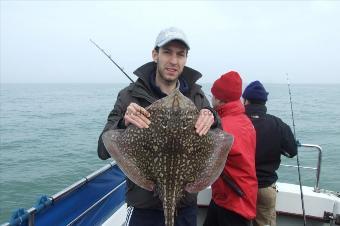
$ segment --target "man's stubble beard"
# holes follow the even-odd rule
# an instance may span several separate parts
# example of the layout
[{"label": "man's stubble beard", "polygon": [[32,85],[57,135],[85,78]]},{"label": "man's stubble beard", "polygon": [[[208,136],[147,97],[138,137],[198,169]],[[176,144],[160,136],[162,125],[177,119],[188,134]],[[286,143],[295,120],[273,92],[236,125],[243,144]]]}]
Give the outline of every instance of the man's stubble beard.
[{"label": "man's stubble beard", "polygon": [[161,80],[167,84],[165,85],[169,85],[176,84],[178,80],[180,75],[182,72],[179,74],[175,80],[168,79],[164,76],[162,72],[158,66],[157,64],[157,71]]}]

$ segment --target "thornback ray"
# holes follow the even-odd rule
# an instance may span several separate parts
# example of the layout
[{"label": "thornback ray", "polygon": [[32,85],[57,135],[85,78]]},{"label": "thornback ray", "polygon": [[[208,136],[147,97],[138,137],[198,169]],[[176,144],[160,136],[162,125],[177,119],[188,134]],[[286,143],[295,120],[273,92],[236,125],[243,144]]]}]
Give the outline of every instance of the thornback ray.
[{"label": "thornback ray", "polygon": [[110,130],[104,133],[102,137],[105,146],[111,156],[129,179],[139,186],[147,190],[156,192],[163,204],[164,213],[166,226],[174,226],[174,222],[176,205],[186,192],[198,192],[202,190],[213,183],[221,173],[223,169],[234,138],[220,129],[216,129],[210,130],[205,136],[199,136],[196,132],[194,126],[199,115],[199,111],[191,100],[186,97],[176,88],[172,93],[165,97],[156,101],[146,109],[150,112],[150,119],[151,123],[148,128],[139,128],[133,125],[128,126],[125,130]]}]

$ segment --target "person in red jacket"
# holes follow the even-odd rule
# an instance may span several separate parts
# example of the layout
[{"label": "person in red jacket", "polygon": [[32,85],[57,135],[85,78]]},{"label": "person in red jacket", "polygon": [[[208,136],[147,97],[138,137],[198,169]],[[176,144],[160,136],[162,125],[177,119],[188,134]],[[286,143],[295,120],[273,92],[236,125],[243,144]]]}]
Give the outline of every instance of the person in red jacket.
[{"label": "person in red jacket", "polygon": [[245,109],[240,99],[242,91],[242,81],[238,73],[234,71],[230,71],[215,81],[211,89],[213,95],[212,104],[217,111],[221,119],[223,130],[234,136],[234,141],[223,171],[221,175],[212,185],[212,199],[210,203],[205,221],[204,226],[247,226],[251,224],[251,220],[255,218],[256,214],[256,204],[258,185],[256,176],[255,163],[256,133],[252,123],[245,113]]}]

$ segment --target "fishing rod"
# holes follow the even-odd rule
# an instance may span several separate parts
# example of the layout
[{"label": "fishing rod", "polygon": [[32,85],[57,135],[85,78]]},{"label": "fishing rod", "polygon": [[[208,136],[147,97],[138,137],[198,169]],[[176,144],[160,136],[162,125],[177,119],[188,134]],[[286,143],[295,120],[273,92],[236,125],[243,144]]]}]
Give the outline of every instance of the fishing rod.
[{"label": "fishing rod", "polygon": [[[297,150],[297,161],[298,175],[299,181],[300,193],[302,208],[303,214],[304,226],[306,226],[306,219],[304,203],[304,198],[303,194],[301,178],[300,167],[299,157],[299,153]],[[294,138],[296,141],[298,146],[300,146],[300,144],[298,140],[296,140],[295,122],[294,117],[293,107],[292,100],[292,96],[290,86],[290,82],[288,77],[288,73],[286,73],[287,78],[287,82],[288,86],[290,100],[291,114],[293,126],[293,130]]]},{"label": "fishing rod", "polygon": [[90,39],[91,42],[104,54],[110,59],[110,61],[114,63],[125,76],[126,74],[127,79],[128,78],[133,84],[134,82],[128,74],[113,60],[110,55],[109,55],[97,44],[92,40]]}]

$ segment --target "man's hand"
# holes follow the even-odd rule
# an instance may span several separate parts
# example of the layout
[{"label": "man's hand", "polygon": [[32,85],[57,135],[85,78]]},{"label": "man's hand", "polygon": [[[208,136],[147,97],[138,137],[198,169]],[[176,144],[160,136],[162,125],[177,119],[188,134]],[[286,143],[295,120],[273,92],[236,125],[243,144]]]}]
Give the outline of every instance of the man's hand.
[{"label": "man's hand", "polygon": [[196,131],[199,135],[200,136],[207,134],[211,126],[214,122],[214,117],[211,111],[207,109],[201,109],[199,115],[199,116],[195,125]]},{"label": "man's hand", "polygon": [[149,128],[150,121],[148,118],[150,117],[150,113],[140,106],[135,103],[130,103],[124,116],[125,126],[127,126],[130,124],[132,124],[138,127],[139,128]]}]

